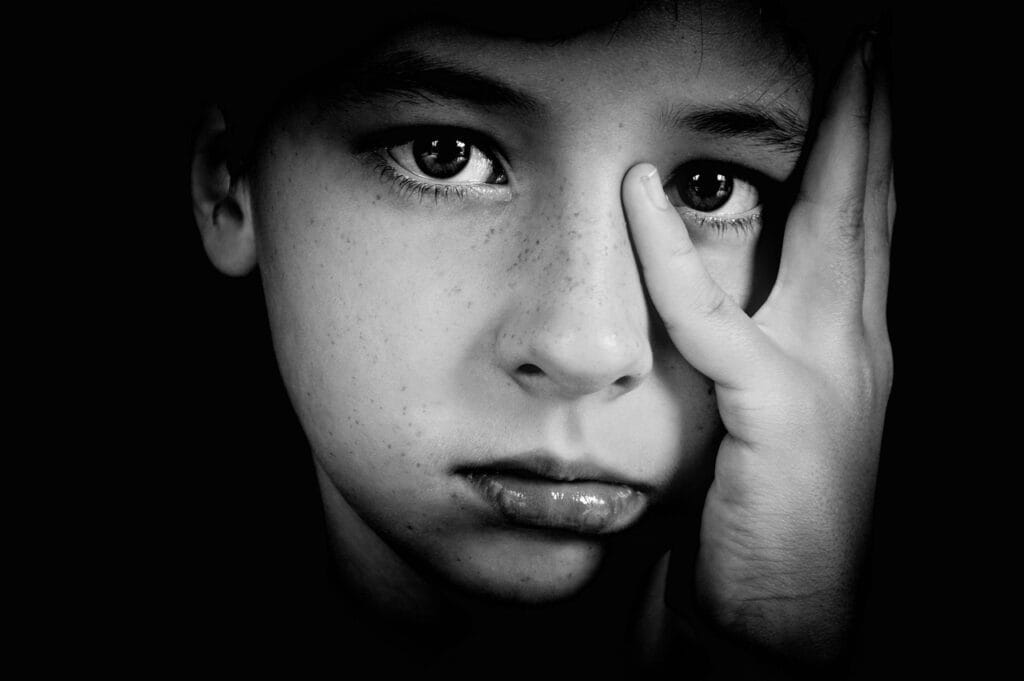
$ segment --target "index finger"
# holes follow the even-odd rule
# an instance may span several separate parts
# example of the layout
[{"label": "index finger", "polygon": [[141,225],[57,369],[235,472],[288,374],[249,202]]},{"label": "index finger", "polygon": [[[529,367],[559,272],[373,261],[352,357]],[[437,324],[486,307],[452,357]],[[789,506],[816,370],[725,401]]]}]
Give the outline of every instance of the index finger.
[{"label": "index finger", "polygon": [[631,236],[640,262],[646,287],[669,336],[681,354],[699,371],[721,386],[731,389],[747,384],[770,364],[771,349],[763,333],[744,311],[715,281],[706,269],[682,219],[665,196],[658,170],[649,163],[640,163],[629,170],[623,179],[622,194]]}]

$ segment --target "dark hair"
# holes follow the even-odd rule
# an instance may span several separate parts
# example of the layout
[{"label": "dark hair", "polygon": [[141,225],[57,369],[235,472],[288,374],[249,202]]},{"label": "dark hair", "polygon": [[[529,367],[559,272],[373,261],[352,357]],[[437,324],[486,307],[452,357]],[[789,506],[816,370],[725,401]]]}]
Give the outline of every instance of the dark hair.
[{"label": "dark hair", "polygon": [[[210,22],[197,40],[224,51],[214,62],[232,65],[230,74],[211,73],[198,89],[208,104],[216,104],[227,118],[229,134],[221,143],[233,178],[247,173],[270,121],[314,80],[317,70],[330,64],[346,63],[389,34],[427,19],[441,19],[488,34],[540,42],[557,42],[600,27],[613,26],[638,10],[655,9],[677,14],[677,0],[571,0],[556,4],[539,0],[520,0],[514,12],[462,0],[434,4],[404,0],[390,0],[386,6],[333,20],[307,16],[302,21],[275,16],[250,19],[241,27],[234,19]],[[868,28],[885,31],[888,22],[879,2],[818,3],[806,0],[767,0],[749,3],[759,14],[764,23],[781,30],[796,61],[803,61],[817,76],[817,83],[828,83],[853,36]],[[237,50],[222,34],[229,31],[239,36],[243,54],[231,53],[229,48]],[[824,87],[815,87],[814,111],[818,110]],[[715,4],[698,2],[698,8],[711,7]]]}]

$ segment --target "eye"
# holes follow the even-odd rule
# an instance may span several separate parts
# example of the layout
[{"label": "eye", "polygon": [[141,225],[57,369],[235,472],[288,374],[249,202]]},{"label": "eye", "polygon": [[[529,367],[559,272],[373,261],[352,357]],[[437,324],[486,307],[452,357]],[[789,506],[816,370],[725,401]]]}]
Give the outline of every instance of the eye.
[{"label": "eye", "polygon": [[760,206],[761,200],[757,187],[752,183],[741,178],[739,173],[727,164],[710,162],[696,162],[684,166],[667,182],[666,193],[673,205],[685,208],[691,211],[718,217],[731,217],[751,212]]},{"label": "eye", "polygon": [[420,135],[400,144],[387,147],[387,154],[400,168],[415,177],[426,179],[442,184],[507,184],[508,180],[503,168],[490,153],[484,151],[481,145],[475,144],[470,136],[454,131],[450,132],[433,132]]}]

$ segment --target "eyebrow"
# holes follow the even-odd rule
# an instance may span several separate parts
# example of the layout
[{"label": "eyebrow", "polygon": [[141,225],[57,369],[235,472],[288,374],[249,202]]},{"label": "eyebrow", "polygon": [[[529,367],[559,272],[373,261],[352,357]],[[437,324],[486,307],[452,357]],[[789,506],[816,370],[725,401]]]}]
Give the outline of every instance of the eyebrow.
[{"label": "eyebrow", "polygon": [[[385,95],[419,98],[433,104],[436,99],[461,101],[482,108],[506,108],[521,113],[537,113],[545,108],[536,98],[473,68],[457,65],[412,50],[398,50],[371,57],[347,73],[340,88],[333,92],[334,103],[364,102],[370,98]],[[684,105],[671,110],[666,117],[671,127],[727,139],[735,138],[785,154],[798,154],[802,149],[807,130],[804,122],[794,110],[781,103],[769,108],[749,103],[738,103],[722,106],[704,106]]]},{"label": "eyebrow", "polygon": [[800,154],[807,131],[806,125],[798,114],[788,106],[777,104],[772,109],[746,103],[741,103],[720,107],[680,107],[666,116],[672,127],[724,138],[739,138],[753,144],[788,154]]},{"label": "eyebrow", "polygon": [[435,98],[465,102],[483,108],[508,108],[524,113],[536,112],[542,108],[538,100],[510,86],[471,68],[455,65],[412,51],[394,51],[373,57],[348,74],[342,90],[334,98],[340,101],[356,101],[380,95],[394,95],[418,97],[432,103]]}]

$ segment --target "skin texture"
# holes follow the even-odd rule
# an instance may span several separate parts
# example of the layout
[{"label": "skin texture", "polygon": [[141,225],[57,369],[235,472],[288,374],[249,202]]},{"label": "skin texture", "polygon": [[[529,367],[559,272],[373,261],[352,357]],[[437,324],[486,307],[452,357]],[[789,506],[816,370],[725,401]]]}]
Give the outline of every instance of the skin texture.
[{"label": "skin texture", "polygon": [[[630,170],[623,187],[631,224],[648,226],[633,231],[649,288],[678,349],[715,383],[717,402],[727,433],[718,451],[714,481],[705,501],[697,566],[697,594],[714,618],[743,637],[771,647],[800,650],[802,655],[824,658],[841,646],[852,607],[854,574],[870,516],[883,418],[891,384],[892,360],[884,313],[894,198],[891,179],[889,116],[884,71],[870,71],[870,43],[849,56],[822,122],[798,200],[790,213],[778,280],[768,300],[751,319],[714,281],[673,213],[655,205],[659,184],[648,165]],[[681,302],[675,292],[682,288],[694,293]]]},{"label": "skin texture", "polygon": [[[358,594],[386,619],[425,622],[454,606],[479,619],[499,611],[508,622],[530,622],[530,604],[545,604],[550,627],[570,621],[583,604],[607,599],[613,612],[626,612],[629,599],[647,593],[657,608],[665,577],[663,558],[694,516],[701,519],[695,578],[697,599],[715,627],[764,648],[828,658],[845,632],[860,544],[867,529],[891,366],[884,310],[892,205],[886,109],[856,51],[845,69],[788,220],[778,282],[770,294],[762,272],[774,270],[768,233],[702,228],[656,197],[662,184],[687,160],[726,159],[780,181],[792,174],[798,156],[665,126],[665,111],[677,106],[762,101],[784,103],[806,122],[813,83],[776,36],[743,11],[704,14],[705,37],[698,43],[684,11],[677,20],[653,10],[616,27],[551,45],[492,39],[426,25],[397,36],[384,49],[410,49],[482,72],[531,95],[543,106],[530,114],[416,97],[373,99],[336,108],[305,99],[274,125],[251,176],[234,179],[202,153],[224,128],[216,113],[206,122],[193,175],[197,217],[212,261],[235,275],[259,263],[281,373],[313,451],[339,568]],[[458,469],[541,448],[643,485],[651,509],[633,530],[612,537],[551,533],[508,526],[457,474]],[[381,156],[360,142],[383,128],[424,123],[477,130],[499,144],[510,183],[452,199],[415,196],[380,177]]]}]

